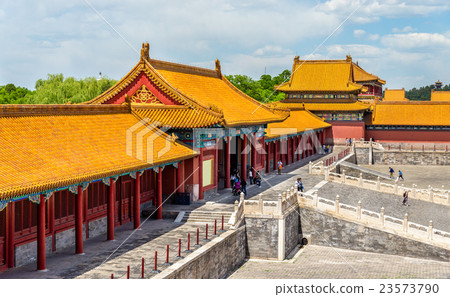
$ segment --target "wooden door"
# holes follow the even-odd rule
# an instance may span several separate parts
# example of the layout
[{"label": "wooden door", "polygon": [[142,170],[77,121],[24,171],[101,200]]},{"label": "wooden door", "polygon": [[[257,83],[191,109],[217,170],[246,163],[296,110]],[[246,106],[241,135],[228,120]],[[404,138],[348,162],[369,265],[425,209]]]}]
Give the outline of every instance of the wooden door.
[{"label": "wooden door", "polygon": [[121,224],[123,224],[131,221],[132,207],[132,180],[122,181],[121,190],[122,192],[120,206],[121,209],[120,213],[121,219]]},{"label": "wooden door", "polygon": [[0,270],[5,267],[6,263],[6,208],[2,211],[0,211]]}]

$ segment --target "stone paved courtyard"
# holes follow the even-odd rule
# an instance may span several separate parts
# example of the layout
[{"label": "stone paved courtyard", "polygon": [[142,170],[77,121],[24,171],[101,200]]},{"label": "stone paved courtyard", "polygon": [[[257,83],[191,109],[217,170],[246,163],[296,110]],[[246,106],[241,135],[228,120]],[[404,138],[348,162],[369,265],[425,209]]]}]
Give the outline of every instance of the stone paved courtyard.
[{"label": "stone paved courtyard", "polygon": [[277,261],[249,260],[236,271],[228,277],[232,279],[348,279],[367,279],[402,278],[407,279],[411,278],[420,279],[450,278],[450,264],[445,262],[426,260],[404,257],[363,252],[321,246],[309,245],[305,247],[291,260]]}]

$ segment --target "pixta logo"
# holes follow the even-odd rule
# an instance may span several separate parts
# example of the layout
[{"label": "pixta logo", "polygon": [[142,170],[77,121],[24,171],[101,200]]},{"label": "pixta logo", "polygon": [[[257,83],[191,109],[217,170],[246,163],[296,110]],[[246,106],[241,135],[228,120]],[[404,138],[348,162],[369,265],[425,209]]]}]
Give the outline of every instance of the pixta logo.
[{"label": "pixta logo", "polygon": [[148,118],[144,118],[131,127],[126,132],[126,154],[129,156],[145,162],[151,164],[165,154],[170,151],[172,145],[176,139],[176,135],[166,135],[165,133],[170,127],[164,127],[158,128],[161,123],[157,121],[153,121]]}]

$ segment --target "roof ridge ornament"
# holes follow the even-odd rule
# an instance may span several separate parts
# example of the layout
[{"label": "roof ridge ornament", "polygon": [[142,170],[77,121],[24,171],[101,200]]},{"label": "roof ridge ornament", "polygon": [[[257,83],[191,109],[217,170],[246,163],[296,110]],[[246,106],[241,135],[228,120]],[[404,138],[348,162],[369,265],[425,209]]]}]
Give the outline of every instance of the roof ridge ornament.
[{"label": "roof ridge ornament", "polygon": [[149,62],[150,61],[149,52],[149,43],[142,43],[141,56],[141,61],[147,60],[145,61]]},{"label": "roof ridge ornament", "polygon": [[299,64],[300,60],[300,55],[299,57],[298,55],[294,57],[294,64]]},{"label": "roof ridge ornament", "polygon": [[352,62],[352,58],[351,55],[346,55],[346,62]]},{"label": "roof ridge ornament", "polygon": [[215,61],[215,70],[217,73],[220,78],[221,76],[221,68],[220,61],[221,60],[217,59]]}]

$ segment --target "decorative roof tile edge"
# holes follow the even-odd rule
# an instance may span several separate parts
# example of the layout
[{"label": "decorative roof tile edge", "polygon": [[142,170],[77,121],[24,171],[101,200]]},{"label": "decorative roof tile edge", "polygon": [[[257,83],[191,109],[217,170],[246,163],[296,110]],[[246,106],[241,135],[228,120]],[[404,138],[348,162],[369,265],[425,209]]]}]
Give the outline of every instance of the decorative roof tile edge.
[{"label": "decorative roof tile edge", "polygon": [[4,105],[0,105],[0,117],[12,117],[35,116],[44,116],[67,115],[88,115],[111,114],[121,114],[130,113],[127,105],[101,105],[77,104],[73,105],[65,104],[58,105],[54,104],[48,105],[44,104],[28,105],[6,104]]}]

